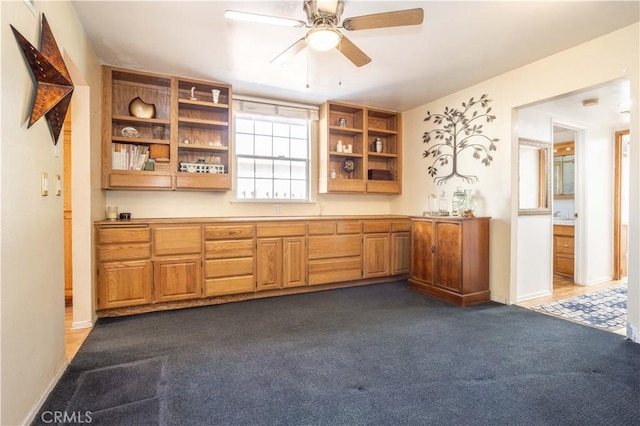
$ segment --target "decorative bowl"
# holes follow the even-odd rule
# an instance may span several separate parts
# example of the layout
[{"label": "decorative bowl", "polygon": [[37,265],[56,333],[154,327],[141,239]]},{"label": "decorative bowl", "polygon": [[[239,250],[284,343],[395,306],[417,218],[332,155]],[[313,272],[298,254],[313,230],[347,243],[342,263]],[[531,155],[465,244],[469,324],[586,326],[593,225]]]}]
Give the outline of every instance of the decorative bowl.
[{"label": "decorative bowl", "polygon": [[133,127],[124,127],[121,132],[123,137],[128,137],[137,138],[139,137],[139,133],[137,129]]}]

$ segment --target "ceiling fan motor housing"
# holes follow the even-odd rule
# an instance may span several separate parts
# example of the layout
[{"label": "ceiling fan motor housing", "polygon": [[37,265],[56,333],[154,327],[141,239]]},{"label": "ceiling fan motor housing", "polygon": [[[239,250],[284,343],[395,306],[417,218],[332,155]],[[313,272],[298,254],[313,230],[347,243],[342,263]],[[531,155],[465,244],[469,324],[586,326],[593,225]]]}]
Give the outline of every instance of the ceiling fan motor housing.
[{"label": "ceiling fan motor housing", "polygon": [[307,16],[307,19],[310,26],[316,26],[322,24],[334,27],[338,26],[344,7],[343,0],[337,0],[335,11],[331,12],[325,11],[319,9],[317,0],[306,0],[304,4],[304,10]]}]

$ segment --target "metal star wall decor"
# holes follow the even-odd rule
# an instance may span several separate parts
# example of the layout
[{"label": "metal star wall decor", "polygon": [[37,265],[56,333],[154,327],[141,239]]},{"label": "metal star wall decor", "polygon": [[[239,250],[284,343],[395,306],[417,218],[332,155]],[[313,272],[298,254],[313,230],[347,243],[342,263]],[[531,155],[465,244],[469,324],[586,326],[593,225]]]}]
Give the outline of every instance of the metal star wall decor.
[{"label": "metal star wall decor", "polygon": [[45,16],[43,14],[42,19],[41,39],[40,41],[41,47],[39,51],[11,25],[15,37],[22,50],[25,59],[29,66],[33,78],[36,84],[36,91],[32,103],[28,129],[44,115],[46,119],[53,138],[54,145],[56,144],[69,106],[74,88],[73,83]]}]

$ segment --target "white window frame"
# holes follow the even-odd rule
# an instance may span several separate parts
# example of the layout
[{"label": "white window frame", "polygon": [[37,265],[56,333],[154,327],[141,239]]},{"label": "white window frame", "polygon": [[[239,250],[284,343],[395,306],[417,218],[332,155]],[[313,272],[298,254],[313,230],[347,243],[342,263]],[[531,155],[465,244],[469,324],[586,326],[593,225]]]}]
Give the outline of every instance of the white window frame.
[{"label": "white window frame", "polygon": [[[235,173],[234,180],[234,194],[236,202],[307,203],[312,201],[311,187],[312,163],[312,135],[313,121],[318,119],[318,107],[237,95],[234,95],[233,101],[234,111],[234,152]],[[306,124],[307,128],[306,141],[306,158],[293,157],[289,149],[289,156],[271,155],[257,155],[254,148],[253,154],[238,154],[236,136],[249,134],[263,138],[271,138],[271,144],[276,136],[272,134],[264,134],[256,133],[255,126],[252,133],[240,132],[235,124],[237,119],[245,119],[283,124]],[[304,162],[306,171],[304,187],[306,195],[304,198],[291,198],[290,192],[285,199],[280,193],[276,199],[273,188],[277,179],[273,169],[277,161],[289,162],[289,166],[296,162]],[[257,173],[253,173],[254,191],[258,180],[270,180],[272,190],[268,191],[269,195],[260,197],[254,192],[250,194],[241,192],[239,181],[241,177],[239,163],[243,159],[252,159],[257,161],[272,162],[272,172],[270,177],[261,179]],[[293,138],[289,132],[289,145],[297,138]],[[297,181],[289,175],[289,182]]]}]

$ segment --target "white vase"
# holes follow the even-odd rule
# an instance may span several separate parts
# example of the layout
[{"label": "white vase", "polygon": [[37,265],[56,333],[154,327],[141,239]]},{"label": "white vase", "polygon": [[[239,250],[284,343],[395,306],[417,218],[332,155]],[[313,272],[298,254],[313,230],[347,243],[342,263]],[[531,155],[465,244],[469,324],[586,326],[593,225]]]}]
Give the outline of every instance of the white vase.
[{"label": "white vase", "polygon": [[380,138],[376,138],[375,145],[375,149],[377,153],[381,153],[383,149],[383,142]]}]

